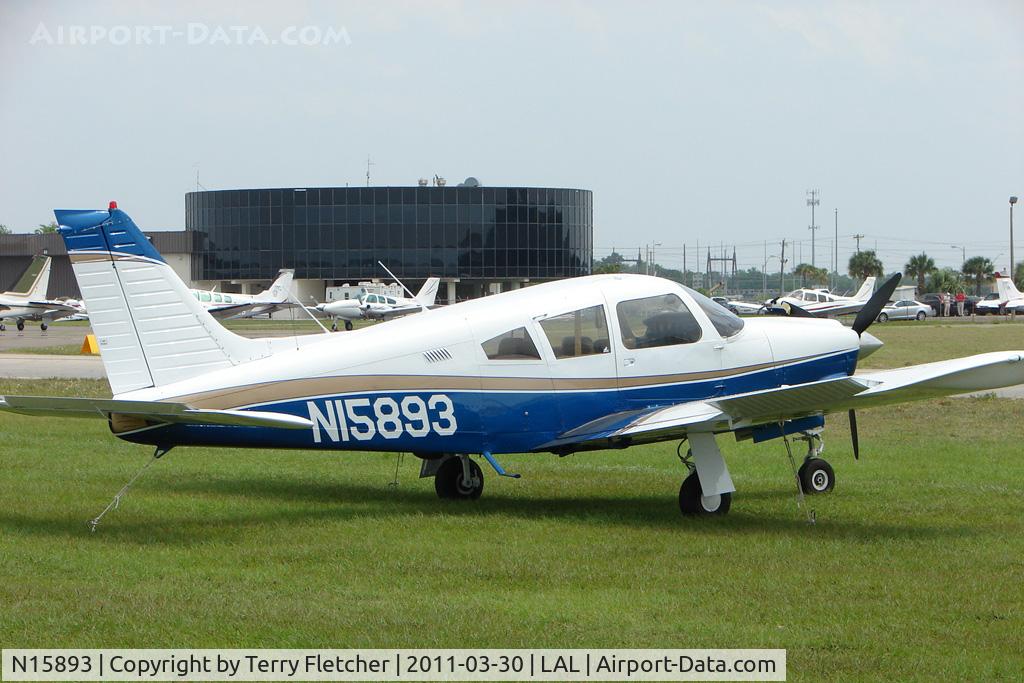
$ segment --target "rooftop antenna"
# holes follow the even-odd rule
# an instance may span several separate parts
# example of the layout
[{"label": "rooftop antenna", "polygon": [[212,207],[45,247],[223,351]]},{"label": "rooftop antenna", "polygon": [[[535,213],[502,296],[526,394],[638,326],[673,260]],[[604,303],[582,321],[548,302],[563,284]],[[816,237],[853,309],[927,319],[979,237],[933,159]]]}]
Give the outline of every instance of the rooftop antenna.
[{"label": "rooftop antenna", "polygon": [[196,162],[192,165],[195,169],[195,177],[196,189],[197,193],[200,189],[204,190],[208,190],[200,183],[199,170],[199,162]]},{"label": "rooftop antenna", "polygon": [[371,161],[371,158],[369,154],[367,157],[367,164],[366,179],[367,187],[371,186],[370,185],[370,167],[376,164]]}]

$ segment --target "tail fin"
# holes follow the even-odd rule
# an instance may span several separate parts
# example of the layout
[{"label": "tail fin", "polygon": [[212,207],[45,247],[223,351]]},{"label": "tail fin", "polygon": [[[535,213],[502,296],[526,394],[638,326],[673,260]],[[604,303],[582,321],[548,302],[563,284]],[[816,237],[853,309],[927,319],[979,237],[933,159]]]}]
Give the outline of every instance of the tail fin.
[{"label": "tail fin", "polygon": [[873,276],[866,278],[860,289],[853,295],[852,299],[859,301],[867,301],[871,296],[874,290],[874,286],[876,281],[876,277]]},{"label": "tail fin", "polygon": [[29,300],[41,300],[46,299],[50,276],[52,262],[50,257],[45,255],[39,255],[34,257],[11,291],[4,292],[4,295]]},{"label": "tail fin", "polygon": [[172,383],[265,356],[270,352],[266,340],[250,340],[234,334],[217,323],[192,295],[187,287],[128,216],[113,203],[109,211],[79,210],[56,210],[55,215],[97,339],[106,373],[114,394]]},{"label": "tail fin", "polygon": [[1018,291],[1011,277],[996,276],[996,282],[997,290],[1000,301],[1005,301],[1022,298],[1024,294]]},{"label": "tail fin", "polygon": [[256,301],[275,302],[282,302],[291,300],[291,290],[294,274],[294,270],[288,269],[282,269],[278,277],[267,290],[265,290],[256,296]]},{"label": "tail fin", "polygon": [[435,277],[431,277],[426,281],[417,294],[415,298],[418,303],[426,307],[430,307],[434,305],[439,286],[439,278]]}]

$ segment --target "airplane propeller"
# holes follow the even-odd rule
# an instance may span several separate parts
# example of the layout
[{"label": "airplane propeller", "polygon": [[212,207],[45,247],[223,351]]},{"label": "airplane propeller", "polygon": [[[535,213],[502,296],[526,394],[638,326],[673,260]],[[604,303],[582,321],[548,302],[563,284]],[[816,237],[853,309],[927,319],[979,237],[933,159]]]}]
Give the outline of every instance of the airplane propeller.
[{"label": "airplane propeller", "polygon": [[[882,343],[869,334],[865,337],[866,330],[875,321],[885,305],[891,298],[896,288],[902,280],[902,273],[896,273],[888,280],[873,294],[865,305],[858,313],[851,327],[861,338],[862,355],[866,355],[879,347]],[[852,445],[855,459],[859,461],[859,439],[855,409],[848,410],[850,425]]]}]

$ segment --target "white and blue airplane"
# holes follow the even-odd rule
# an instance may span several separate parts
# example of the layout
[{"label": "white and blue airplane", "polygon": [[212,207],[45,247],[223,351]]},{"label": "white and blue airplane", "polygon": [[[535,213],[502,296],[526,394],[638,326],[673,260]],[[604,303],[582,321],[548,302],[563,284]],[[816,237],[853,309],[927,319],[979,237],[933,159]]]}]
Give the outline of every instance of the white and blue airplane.
[{"label": "white and blue airplane", "polygon": [[113,205],[110,210],[57,210],[55,214],[89,311],[114,399],[2,396],[0,409],[28,414],[104,418],[117,438],[156,447],[155,458],[177,446],[207,446],[413,452],[423,459],[420,476],[433,476],[441,498],[478,498],[483,490],[483,474],[473,455],[488,461],[499,475],[507,475],[494,456],[511,453],[572,453],[670,440],[688,443],[687,473],[679,492],[679,507],[684,514],[722,514],[729,511],[734,485],[717,441],[725,434],[758,442],[781,437],[805,437],[809,451],[795,478],[804,494],[831,491],[836,474],[820,456],[820,431],[828,414],[915,400],[1024,383],[1024,351],[998,352],[892,370],[856,372],[859,360],[882,345],[866,331],[896,285],[896,277],[882,286],[849,329],[835,321],[810,317],[741,319],[707,298],[677,283],[654,277],[620,274],[590,276],[542,284],[407,317],[347,334],[249,340],[224,329],[199,303],[127,215]]},{"label": "white and blue airplane", "polygon": [[34,257],[11,290],[0,293],[0,331],[6,331],[6,320],[14,321],[19,332],[24,331],[26,321],[39,321],[41,331],[46,331],[49,324],[54,321],[84,314],[85,310],[79,303],[72,300],[59,301],[46,298],[51,273],[52,259],[47,254]]}]

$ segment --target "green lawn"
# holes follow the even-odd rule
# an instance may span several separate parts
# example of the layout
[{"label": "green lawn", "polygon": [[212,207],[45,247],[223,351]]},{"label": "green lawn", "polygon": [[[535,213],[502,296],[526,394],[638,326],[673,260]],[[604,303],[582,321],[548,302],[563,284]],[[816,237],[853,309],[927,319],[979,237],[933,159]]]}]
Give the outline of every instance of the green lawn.
[{"label": "green lawn", "polygon": [[[811,527],[798,509],[781,441],[755,446],[721,438],[738,490],[727,518],[681,519],[674,502],[682,474],[671,444],[558,458],[550,455],[510,456],[505,464],[525,478],[501,481],[488,470],[484,498],[471,504],[436,500],[430,480],[417,480],[418,463],[407,456],[394,489],[395,456],[276,451],[179,449],[154,465],[94,535],[85,525],[148,457],[149,450],[113,439],[102,421],[0,416],[0,606],[0,647],[787,647],[790,679],[1017,680],[1024,665],[1024,469],[1020,443],[1024,401],[950,399],[861,413],[862,460],[853,462],[844,418],[830,422],[826,455],[836,468],[839,484],[832,495],[811,500],[819,522]],[[1,393],[107,394],[104,381],[38,383],[0,381]]]},{"label": "green lawn", "polygon": [[930,320],[924,323],[914,321],[882,323],[876,323],[870,327],[869,332],[884,342],[886,346],[863,361],[863,366],[874,368],[893,368],[993,351],[1010,350],[1024,350],[1024,321],[1011,323],[1007,320],[974,324],[968,323],[953,323]]}]

